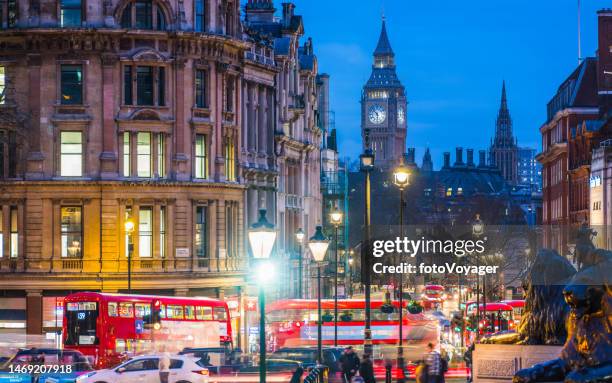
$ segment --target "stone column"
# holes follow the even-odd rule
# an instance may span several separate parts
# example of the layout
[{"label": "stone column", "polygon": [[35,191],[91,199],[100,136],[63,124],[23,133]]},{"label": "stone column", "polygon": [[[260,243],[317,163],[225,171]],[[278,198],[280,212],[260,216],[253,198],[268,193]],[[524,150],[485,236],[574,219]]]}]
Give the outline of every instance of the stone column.
[{"label": "stone column", "polygon": [[102,147],[102,152],[100,156],[101,163],[100,166],[100,177],[103,179],[114,179],[118,177],[117,148],[117,144],[115,122],[115,113],[117,102],[115,92],[116,81],[115,77],[115,73],[118,61],[118,56],[109,54],[101,56],[102,70]]},{"label": "stone column", "polygon": [[266,147],[266,117],[267,109],[266,90],[264,86],[260,86],[258,90],[258,111],[259,109],[258,118],[258,155],[261,157],[265,157]]},{"label": "stone column", "polygon": [[[175,85],[176,89],[175,93],[175,131],[174,170],[177,180],[186,181],[190,179],[191,172],[188,163],[189,157],[186,142],[189,137],[189,129],[186,122],[186,118],[185,97],[185,91],[186,87],[185,80],[185,69],[186,59],[182,57],[175,58],[175,68],[176,80]],[[191,90],[191,85],[187,88]]]},{"label": "stone column", "polygon": [[42,151],[40,138],[48,136],[45,127],[41,123],[41,95],[42,91],[41,76],[42,57],[38,54],[31,54],[27,56],[28,68],[29,86],[28,91],[29,109],[31,125],[30,128],[35,133],[31,135],[29,144],[30,148],[27,158],[26,175],[26,179],[42,179],[44,176],[44,169],[43,167],[44,155]]}]

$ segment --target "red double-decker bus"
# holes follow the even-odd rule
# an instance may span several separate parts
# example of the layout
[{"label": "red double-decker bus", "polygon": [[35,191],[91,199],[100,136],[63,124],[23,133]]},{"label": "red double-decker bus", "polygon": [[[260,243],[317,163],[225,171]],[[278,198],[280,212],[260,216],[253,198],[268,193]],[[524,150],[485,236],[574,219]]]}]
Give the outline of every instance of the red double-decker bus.
[{"label": "red double-decker bus", "polygon": [[[317,327],[318,305],[317,300],[297,299],[295,300],[282,300],[266,305],[266,318],[270,324],[271,344],[272,350],[283,347],[316,346],[318,332]],[[403,321],[404,355],[409,360],[412,348],[415,358],[421,358],[428,342],[437,344],[440,336],[440,330],[437,318],[430,317],[424,313],[410,314],[406,309],[406,302],[404,302]],[[372,342],[378,350],[386,355],[397,351],[397,345],[399,337],[399,304],[396,300],[392,302],[393,309],[382,311],[384,300],[371,301],[371,320]],[[348,345],[362,345],[364,341],[365,315],[365,300],[343,300],[338,300],[338,344],[343,346]],[[322,341],[324,345],[333,345],[334,341],[334,300],[325,299],[321,301],[322,315]]]},{"label": "red double-decker bus", "polygon": [[186,347],[231,347],[232,337],[230,317],[228,307],[225,302],[216,299],[114,294],[90,292],[70,294],[64,299],[63,343],[67,349],[75,349],[94,359],[96,367],[101,368],[112,366],[129,356],[152,351],[160,351],[177,352]]},{"label": "red double-decker bus", "polygon": [[430,284],[424,287],[423,293],[421,297],[423,307],[427,310],[441,310],[443,306],[444,302],[446,298],[444,286],[440,285]]}]

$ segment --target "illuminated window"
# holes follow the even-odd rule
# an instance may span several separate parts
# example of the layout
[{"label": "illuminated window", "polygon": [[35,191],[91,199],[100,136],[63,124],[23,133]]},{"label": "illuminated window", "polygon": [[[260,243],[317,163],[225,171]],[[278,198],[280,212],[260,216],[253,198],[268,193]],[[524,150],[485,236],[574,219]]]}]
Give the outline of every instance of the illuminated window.
[{"label": "illuminated window", "polygon": [[81,0],[60,0],[60,23],[62,27],[80,27],[82,23],[82,7]]},{"label": "illuminated window", "polygon": [[463,191],[462,187],[459,187],[457,190],[457,195],[463,195]]},{"label": "illuminated window", "polygon": [[165,249],[166,247],[166,209],[165,205],[160,207],[159,228],[159,241],[160,239],[159,248],[159,253],[160,257],[164,258],[166,255]]},{"label": "illuminated window", "polygon": [[61,207],[61,257],[81,257],[83,249],[83,235],[82,212],[82,207]]},{"label": "illuminated window", "polygon": [[185,319],[195,319],[195,310],[194,306],[185,306]]},{"label": "illuminated window", "polygon": [[166,166],[165,164],[166,152],[165,143],[166,145],[165,135],[161,132],[157,137],[157,169],[159,178],[164,178],[166,175]]},{"label": "illuminated window", "polygon": [[195,236],[195,253],[197,257],[202,258],[208,258],[207,245],[207,207],[203,206],[198,206],[196,209]]},{"label": "illuminated window", "polygon": [[83,73],[81,65],[61,65],[61,96],[60,103],[66,105],[83,104]]},{"label": "illuminated window", "polygon": [[452,196],[452,188],[447,188],[446,192],[446,196],[448,197]]},{"label": "illuminated window", "polygon": [[225,149],[225,155],[226,169],[225,167],[226,175],[226,179],[229,181],[235,181],[236,177],[235,148],[234,143],[232,138],[228,137],[226,140]]},{"label": "illuminated window", "polygon": [[147,258],[152,257],[152,207],[141,207],[139,211],[139,225],[138,229],[139,239],[139,256],[143,258]]},{"label": "illuminated window", "polygon": [[212,320],[213,318],[213,314],[212,309],[211,307],[201,306],[197,306],[196,309],[196,316],[198,320]]},{"label": "illuminated window", "polygon": [[117,317],[118,315],[118,306],[116,302],[109,302],[108,305],[108,316],[111,317]]},{"label": "illuminated window", "polygon": [[82,176],[82,132],[67,132],[65,131],[60,133],[60,175],[68,177],[77,177]]},{"label": "illuminated window", "polygon": [[183,313],[184,309],[183,306],[179,305],[168,305],[166,310],[168,319],[183,319],[184,317]]},{"label": "illuminated window", "polygon": [[125,177],[129,177],[131,172],[130,149],[131,143],[131,139],[130,132],[124,132],[123,135],[123,176]]},{"label": "illuminated window", "polygon": [[10,252],[11,258],[17,258],[19,255],[19,232],[17,224],[17,206],[11,206],[10,214],[11,214],[10,220],[11,222],[11,227]]},{"label": "illuminated window", "polygon": [[131,303],[120,303],[119,306],[119,316],[125,318],[133,318],[134,316],[134,311],[133,304]]},{"label": "illuminated window", "polygon": [[152,164],[151,157],[151,148],[152,150],[151,141],[151,133],[147,132],[139,132],[137,135],[137,173],[138,177],[147,178],[151,177],[151,170]]},{"label": "illuminated window", "polygon": [[150,304],[142,303],[135,303],[135,317],[138,318],[144,318],[151,315],[151,306]]},{"label": "illuminated window", "polygon": [[199,179],[203,179],[207,178],[207,170],[208,166],[207,161],[207,153],[206,136],[202,134],[197,134],[195,138],[195,178]]},{"label": "illuminated window", "polygon": [[223,320],[227,320],[227,312],[225,308],[223,307],[215,307],[214,310],[214,319],[217,320],[221,321]]},{"label": "illuminated window", "polygon": [[6,100],[6,67],[2,66],[0,66],[0,104],[5,104]]}]

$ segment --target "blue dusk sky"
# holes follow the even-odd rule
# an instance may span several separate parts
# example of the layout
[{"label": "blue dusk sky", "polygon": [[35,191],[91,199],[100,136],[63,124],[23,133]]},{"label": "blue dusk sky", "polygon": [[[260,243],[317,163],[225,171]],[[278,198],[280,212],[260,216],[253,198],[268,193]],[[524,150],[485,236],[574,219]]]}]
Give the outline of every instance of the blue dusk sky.
[{"label": "blue dusk sky", "polygon": [[[514,132],[521,146],[540,148],[539,128],[546,118],[546,105],[560,84],[577,65],[577,0],[477,0],[465,1],[367,0],[295,0],[296,12],[304,17],[305,37],[312,37],[320,71],[331,75],[331,107],[335,112],[341,156],[356,157],[361,150],[360,123],[360,91],[371,71],[372,55],[381,30],[381,13],[384,8],[389,37],[395,53],[398,75],[406,89],[409,102],[407,114],[408,127],[407,146],[417,148],[417,163],[421,161],[425,146],[431,148],[435,168],[440,166],[444,150],[454,152],[455,145],[478,150],[488,148],[499,106],[502,80],[506,81],[509,108],[514,122]],[[595,0],[581,0],[582,56],[594,56],[597,48],[597,10],[612,6],[611,1]],[[281,7],[279,0],[275,2],[278,11]]]}]

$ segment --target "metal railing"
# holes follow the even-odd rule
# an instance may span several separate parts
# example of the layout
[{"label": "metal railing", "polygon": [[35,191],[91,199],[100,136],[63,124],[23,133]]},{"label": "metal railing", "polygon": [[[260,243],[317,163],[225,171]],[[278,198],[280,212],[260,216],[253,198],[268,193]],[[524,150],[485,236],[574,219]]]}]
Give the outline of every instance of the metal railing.
[{"label": "metal railing", "polygon": [[267,57],[264,55],[258,54],[251,51],[246,51],[245,54],[245,58],[248,60],[256,62],[265,65],[271,66],[275,66],[276,65],[274,59]]}]

